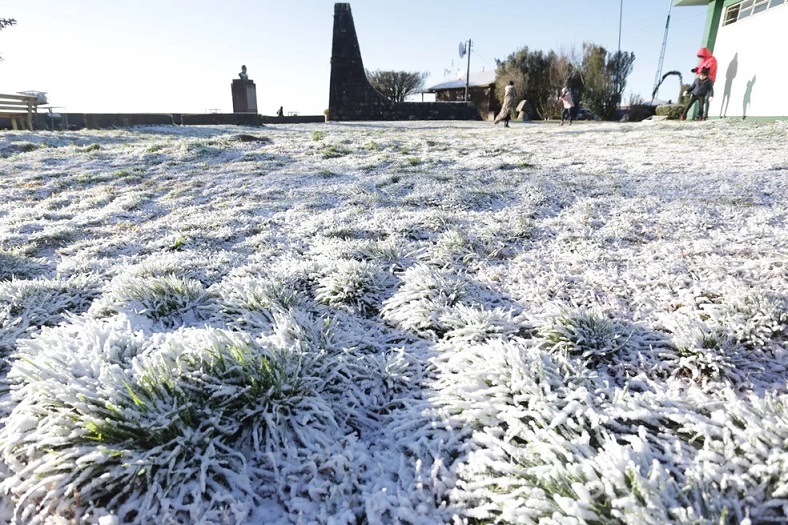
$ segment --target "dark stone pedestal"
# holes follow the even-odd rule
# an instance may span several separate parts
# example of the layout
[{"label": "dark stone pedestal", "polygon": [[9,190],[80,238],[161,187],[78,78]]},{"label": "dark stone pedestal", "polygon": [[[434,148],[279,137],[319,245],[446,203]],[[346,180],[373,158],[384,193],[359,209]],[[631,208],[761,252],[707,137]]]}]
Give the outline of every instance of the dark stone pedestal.
[{"label": "dark stone pedestal", "polygon": [[257,113],[256,86],[252,80],[234,79],[232,82],[233,113]]}]

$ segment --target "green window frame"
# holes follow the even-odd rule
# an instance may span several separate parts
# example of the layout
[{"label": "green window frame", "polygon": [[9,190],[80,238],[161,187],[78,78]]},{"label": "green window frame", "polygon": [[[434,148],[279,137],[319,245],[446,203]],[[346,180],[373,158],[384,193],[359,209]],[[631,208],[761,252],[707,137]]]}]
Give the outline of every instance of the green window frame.
[{"label": "green window frame", "polygon": [[723,23],[723,27],[733,23],[737,21],[741,4],[735,4],[730,6],[726,10],[725,15]]},{"label": "green window frame", "polygon": [[743,0],[727,7],[723,19],[722,26],[726,26],[751,16],[765,11],[771,8],[783,5],[788,5],[787,0]]}]

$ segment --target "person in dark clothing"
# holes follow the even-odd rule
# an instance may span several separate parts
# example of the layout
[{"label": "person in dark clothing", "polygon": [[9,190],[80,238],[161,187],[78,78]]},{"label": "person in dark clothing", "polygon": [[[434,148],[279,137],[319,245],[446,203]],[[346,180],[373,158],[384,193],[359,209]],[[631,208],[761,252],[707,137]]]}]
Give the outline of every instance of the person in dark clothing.
[{"label": "person in dark clothing", "polygon": [[706,116],[704,112],[706,99],[713,97],[713,83],[709,77],[707,68],[703,68],[698,76],[688,90],[684,92],[684,95],[690,94],[690,98],[681,115],[680,120],[685,120],[690,109],[697,100],[698,104],[698,120],[706,120]]}]

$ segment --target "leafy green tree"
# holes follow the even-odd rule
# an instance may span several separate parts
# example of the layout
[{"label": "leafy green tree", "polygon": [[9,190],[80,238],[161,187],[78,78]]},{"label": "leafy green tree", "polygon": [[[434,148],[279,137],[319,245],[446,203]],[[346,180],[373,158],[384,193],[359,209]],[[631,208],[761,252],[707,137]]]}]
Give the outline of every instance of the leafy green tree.
[{"label": "leafy green tree", "polygon": [[578,102],[583,93],[582,78],[578,60],[571,54],[551,51],[546,54],[540,51],[530,51],[527,47],[523,47],[502,61],[496,60],[496,93],[502,94],[505,86],[512,79],[519,98],[528,100],[536,113],[535,118],[557,118],[562,110],[557,98],[562,87],[569,87]]},{"label": "leafy green tree", "polygon": [[635,55],[631,53],[618,51],[610,54],[603,47],[585,43],[583,47],[583,56],[581,68],[585,103],[591,110],[605,120],[613,120],[625,89],[627,78],[632,71]]},{"label": "leafy green tree", "polygon": [[577,109],[583,104],[605,120],[614,118],[635,59],[634,53],[621,52],[609,53],[602,47],[592,44],[584,44],[581,57],[576,53],[530,51],[526,46],[511,54],[504,60],[496,60],[496,93],[501,96],[508,81],[513,81],[519,98],[528,100],[536,113],[536,118],[555,118],[559,116],[562,108],[557,98],[562,87],[569,87]]},{"label": "leafy green tree", "polygon": [[496,93],[500,98],[504,92],[504,88],[510,80],[514,82],[515,89],[518,95],[518,101],[524,99],[529,101],[538,118],[546,118],[550,116],[551,105],[551,87],[549,71],[550,67],[550,57],[539,51],[530,51],[526,46],[509,55],[504,61],[496,60]]},{"label": "leafy green tree", "polygon": [[398,102],[402,102],[410,95],[418,92],[423,89],[425,80],[430,74],[426,72],[386,71],[377,70],[373,71],[366,70],[366,76],[372,87],[382,94],[391,101]]}]

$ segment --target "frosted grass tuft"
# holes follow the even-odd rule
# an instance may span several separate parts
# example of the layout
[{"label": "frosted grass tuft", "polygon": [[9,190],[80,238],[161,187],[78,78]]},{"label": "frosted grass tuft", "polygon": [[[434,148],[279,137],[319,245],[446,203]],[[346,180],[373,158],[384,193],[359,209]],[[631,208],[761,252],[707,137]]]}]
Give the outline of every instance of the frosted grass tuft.
[{"label": "frosted grass tuft", "polygon": [[168,327],[176,327],[194,324],[207,319],[215,309],[215,295],[198,281],[191,279],[183,279],[170,274],[159,277],[147,277],[123,276],[115,279],[108,290],[91,310],[102,315],[125,311],[144,316],[159,322]]}]

